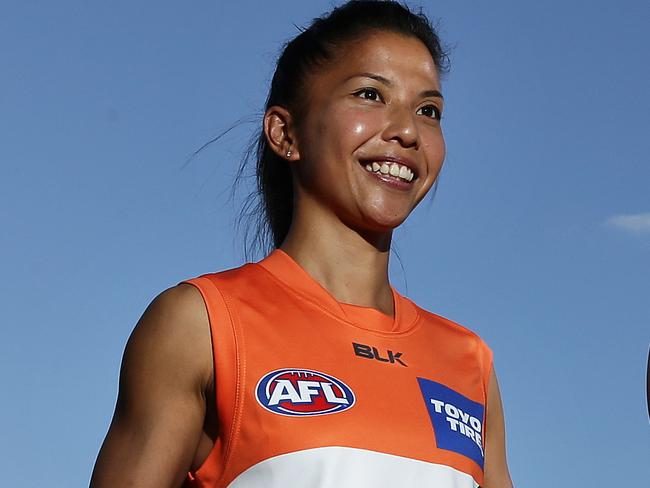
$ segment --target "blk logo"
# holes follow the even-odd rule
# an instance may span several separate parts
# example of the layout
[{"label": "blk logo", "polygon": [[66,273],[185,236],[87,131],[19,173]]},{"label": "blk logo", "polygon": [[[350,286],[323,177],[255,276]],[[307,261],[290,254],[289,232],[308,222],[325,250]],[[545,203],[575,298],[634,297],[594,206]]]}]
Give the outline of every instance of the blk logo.
[{"label": "blk logo", "polygon": [[407,368],[407,364],[401,359],[403,353],[389,350],[382,356],[379,350],[375,347],[353,342],[352,343],[355,355],[362,358],[371,359],[386,363],[394,364],[398,363]]}]

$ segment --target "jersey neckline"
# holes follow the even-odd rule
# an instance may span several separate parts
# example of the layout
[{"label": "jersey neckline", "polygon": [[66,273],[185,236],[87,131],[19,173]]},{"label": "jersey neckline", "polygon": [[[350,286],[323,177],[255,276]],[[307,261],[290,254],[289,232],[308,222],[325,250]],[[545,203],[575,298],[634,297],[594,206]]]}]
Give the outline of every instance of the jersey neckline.
[{"label": "jersey neckline", "polygon": [[[390,286],[393,297],[395,314],[393,318],[386,316],[393,321],[390,330],[372,328],[365,324],[357,323],[351,315],[345,312],[345,308],[350,307],[368,308],[350,304],[342,304],[328,291],[310,275],[290,256],[280,249],[276,249],[256,264],[263,268],[285,285],[293,292],[308,300],[343,321],[358,328],[384,335],[394,335],[403,334],[411,331],[415,324],[419,315],[417,308],[413,302],[399,294],[391,284]],[[381,313],[380,311],[371,308],[372,312]]]}]

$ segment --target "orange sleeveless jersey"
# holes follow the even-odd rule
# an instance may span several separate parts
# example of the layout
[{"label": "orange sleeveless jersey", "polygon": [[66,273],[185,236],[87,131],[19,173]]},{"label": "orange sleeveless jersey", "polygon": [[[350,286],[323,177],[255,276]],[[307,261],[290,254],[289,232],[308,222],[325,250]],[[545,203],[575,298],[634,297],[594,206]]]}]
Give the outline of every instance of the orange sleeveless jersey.
[{"label": "orange sleeveless jersey", "polygon": [[206,488],[272,488],[305,487],[315,488],[398,487],[477,488],[483,481],[483,447],[487,385],[492,362],[491,351],[477,335],[451,321],[423,310],[394,290],[395,320],[378,319],[376,311],[354,309],[338,302],[285,253],[277,250],[264,260],[235,269],[188,280],[201,292],[208,311],[212,334],[219,434],[211,453],[198,471],[187,474],[186,486]]}]

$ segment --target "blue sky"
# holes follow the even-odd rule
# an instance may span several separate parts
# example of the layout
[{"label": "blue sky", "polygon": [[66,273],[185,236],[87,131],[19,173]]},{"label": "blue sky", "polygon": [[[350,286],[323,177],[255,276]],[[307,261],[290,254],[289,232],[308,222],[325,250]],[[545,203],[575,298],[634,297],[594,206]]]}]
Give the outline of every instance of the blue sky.
[{"label": "blue sky", "polygon": [[[241,264],[241,239],[231,230],[239,202],[227,200],[233,174],[254,124],[243,124],[182,169],[192,151],[239,119],[259,115],[279,47],[302,25],[331,7],[330,1],[56,2],[5,0],[0,7],[0,180],[2,336],[0,347],[1,418],[0,465],[4,485],[16,487],[85,485],[112,414],[121,354],[129,333],[149,301],[162,290],[188,277]],[[435,199],[417,209],[395,238],[404,269],[393,259],[392,282],[422,306],[478,331],[494,350],[506,412],[511,473],[518,487],[641,486],[650,478],[650,442],[645,401],[645,364],[650,336],[650,70],[648,62],[650,3],[643,1],[424,1],[425,11],[439,22],[442,37],[453,47],[451,72],[443,84],[446,101],[444,128],[449,151]]]}]

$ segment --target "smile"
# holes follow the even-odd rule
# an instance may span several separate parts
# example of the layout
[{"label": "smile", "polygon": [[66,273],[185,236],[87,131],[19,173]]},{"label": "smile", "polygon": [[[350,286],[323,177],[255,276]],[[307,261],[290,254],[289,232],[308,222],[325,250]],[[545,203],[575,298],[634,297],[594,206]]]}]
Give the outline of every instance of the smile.
[{"label": "smile", "polygon": [[406,182],[411,182],[415,176],[412,170],[404,165],[388,161],[375,161],[377,162],[368,163],[364,166],[367,172],[388,176],[389,175]]}]

